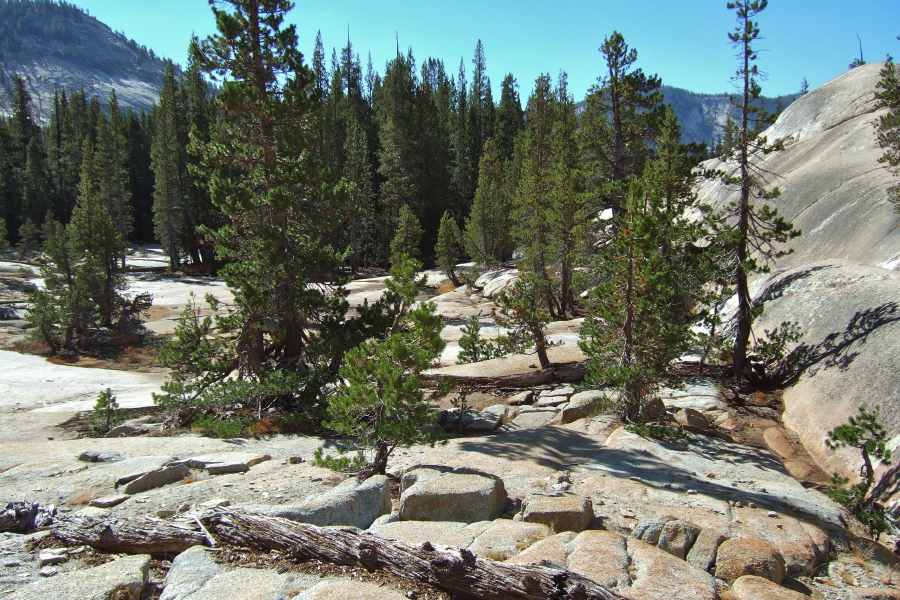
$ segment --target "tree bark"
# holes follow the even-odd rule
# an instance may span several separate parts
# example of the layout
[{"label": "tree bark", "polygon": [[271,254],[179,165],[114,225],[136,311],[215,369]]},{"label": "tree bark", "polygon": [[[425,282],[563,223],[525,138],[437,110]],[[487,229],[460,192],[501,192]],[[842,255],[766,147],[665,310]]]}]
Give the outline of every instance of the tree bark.
[{"label": "tree bark", "polygon": [[466,549],[439,549],[428,543],[418,546],[387,540],[350,528],[324,528],[277,518],[229,510],[216,510],[200,516],[196,521],[185,519],[170,521],[147,519],[124,521],[83,517],[68,517],[56,524],[53,535],[67,542],[86,544],[105,551],[172,555],[194,545],[208,545],[206,534],[200,528],[201,523],[219,546],[228,545],[265,551],[277,550],[288,554],[296,560],[317,560],[337,565],[361,567],[370,571],[379,570],[404,579],[427,583],[463,598],[483,600],[616,600],[624,597],[586,578],[546,562],[538,565],[512,565],[478,557]]},{"label": "tree bark", "polygon": [[424,379],[428,381],[435,381],[445,378],[450,379],[462,386],[476,388],[480,387],[525,388],[554,383],[578,383],[583,381],[588,371],[586,362],[576,362],[569,362],[552,364],[549,368],[530,371],[526,373],[496,376],[476,376],[445,374],[424,374]]}]

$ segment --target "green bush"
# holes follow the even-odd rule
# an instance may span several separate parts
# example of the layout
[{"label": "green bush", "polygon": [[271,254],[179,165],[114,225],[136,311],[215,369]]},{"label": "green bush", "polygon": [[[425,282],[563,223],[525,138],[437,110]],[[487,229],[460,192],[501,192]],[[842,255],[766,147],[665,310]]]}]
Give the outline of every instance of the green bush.
[{"label": "green bush", "polygon": [[337,457],[324,454],[324,447],[319,447],[314,451],[313,460],[313,465],[317,467],[329,469],[333,471],[340,472],[354,471],[371,466],[370,463],[366,458],[361,449],[353,457],[343,456],[347,451],[339,447]]},{"label": "green bush", "polygon": [[116,397],[111,394],[110,387],[98,394],[93,411],[89,418],[90,422],[94,428],[107,432],[117,425],[124,421],[124,412],[117,403]]},{"label": "green bush", "polygon": [[230,439],[240,437],[244,430],[250,422],[237,417],[225,418],[212,415],[199,417],[192,424],[192,429],[207,435],[214,436],[223,439]]},{"label": "green bush", "polygon": [[461,364],[474,363],[506,355],[506,352],[500,343],[492,342],[488,340],[481,339],[480,334],[481,327],[477,317],[472,315],[467,324],[462,327],[462,336],[459,342],[461,350],[457,358],[457,362]]},{"label": "green bush", "polygon": [[889,528],[889,520],[884,508],[875,502],[875,498],[870,496],[875,482],[875,469],[873,459],[880,460],[883,465],[891,465],[891,452],[887,447],[885,439],[887,435],[886,428],[879,422],[880,406],[871,411],[862,405],[857,416],[849,418],[849,422],[828,432],[826,443],[830,449],[835,450],[844,447],[857,448],[861,452],[863,463],[860,473],[863,481],[849,486],[849,479],[835,472],[832,476],[830,484],[826,490],[828,496],[849,509],[867,528],[876,541]]}]

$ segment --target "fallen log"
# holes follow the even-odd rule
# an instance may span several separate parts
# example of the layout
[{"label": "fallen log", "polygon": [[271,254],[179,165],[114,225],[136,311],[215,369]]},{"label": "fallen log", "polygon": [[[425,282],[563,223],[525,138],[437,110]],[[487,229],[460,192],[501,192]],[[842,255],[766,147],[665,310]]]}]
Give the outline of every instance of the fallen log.
[{"label": "fallen log", "polygon": [[67,515],[56,520],[52,530],[55,537],[70,544],[87,545],[102,551],[113,553],[148,554],[159,557],[172,557],[195,545],[208,545],[206,536],[193,521],[166,521],[152,518],[134,519],[95,518],[75,515]]},{"label": "fallen log", "polygon": [[441,549],[427,542],[419,546],[388,540],[351,528],[324,528],[273,517],[231,510],[216,510],[199,516],[166,521],[151,519],[120,520],[71,517],[57,523],[53,534],[64,541],[88,545],[111,552],[174,554],[194,545],[209,545],[207,535],[213,538],[217,547],[232,546],[267,552],[277,549],[297,561],[315,560],[343,566],[361,567],[371,571],[380,570],[400,578],[427,583],[463,598],[483,600],[613,600],[624,598],[615,592],[575,573],[548,563],[536,565],[513,565],[482,558],[465,549]]},{"label": "fallen log", "polygon": [[36,503],[21,501],[7,503],[4,509],[0,509],[0,532],[29,533],[53,523],[57,510],[53,507],[43,507]]},{"label": "fallen log", "polygon": [[524,373],[495,376],[478,376],[460,375],[449,373],[428,373],[423,376],[427,381],[435,381],[445,378],[456,382],[460,387],[483,388],[529,388],[537,386],[558,383],[578,383],[583,381],[588,371],[587,363],[582,361],[552,364],[548,369],[537,369]]}]

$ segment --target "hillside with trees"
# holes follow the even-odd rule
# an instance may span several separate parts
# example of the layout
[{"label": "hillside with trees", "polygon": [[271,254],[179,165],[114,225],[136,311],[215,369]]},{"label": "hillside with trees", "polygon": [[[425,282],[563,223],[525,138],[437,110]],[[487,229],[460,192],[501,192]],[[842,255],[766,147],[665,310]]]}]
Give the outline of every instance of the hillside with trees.
[{"label": "hillside with trees", "polygon": [[136,111],[149,110],[157,100],[166,63],[151,50],[107,26],[78,7],[65,1],[45,0],[3,0],[0,4],[0,114],[9,114],[13,108],[16,76],[25,79],[34,103],[35,118],[45,124],[53,109],[54,93],[60,91],[83,91],[89,99],[96,96],[105,107],[111,90],[116,89],[121,107]]}]

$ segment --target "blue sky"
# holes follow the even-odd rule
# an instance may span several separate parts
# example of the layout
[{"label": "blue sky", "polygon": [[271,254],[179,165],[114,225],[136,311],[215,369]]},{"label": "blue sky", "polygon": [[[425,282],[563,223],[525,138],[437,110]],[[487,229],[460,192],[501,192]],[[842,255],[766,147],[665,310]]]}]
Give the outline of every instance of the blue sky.
[{"label": "blue sky", "polygon": [[[376,70],[383,73],[385,62],[395,54],[397,36],[402,50],[411,46],[419,63],[429,56],[443,59],[449,73],[455,74],[463,57],[469,74],[476,41],[481,38],[496,99],[503,76],[511,72],[518,81],[524,103],[537,76],[545,72],[555,76],[563,69],[568,73],[571,93],[580,101],[602,71],[602,56],[597,50],[606,36],[617,29],[638,53],[638,67],[661,76],[664,83],[697,92],[716,93],[731,91],[729,80],[737,65],[726,35],[735,25],[733,12],[726,9],[726,0],[564,0],[554,3],[536,0],[297,0],[288,20],[297,25],[301,49],[309,62],[317,30],[321,30],[327,56],[346,43],[348,27],[355,50],[361,54],[364,68],[370,50]],[[769,75],[762,85],[765,96],[797,92],[804,76],[813,89],[843,72],[859,52],[856,34],[862,39],[864,58],[869,62],[881,61],[889,53],[900,59],[900,0],[772,0],[758,19],[764,39],[760,43],[760,68]],[[160,54],[183,64],[191,33],[204,36],[214,33],[214,20],[206,0],[70,0],[115,29]]]}]

